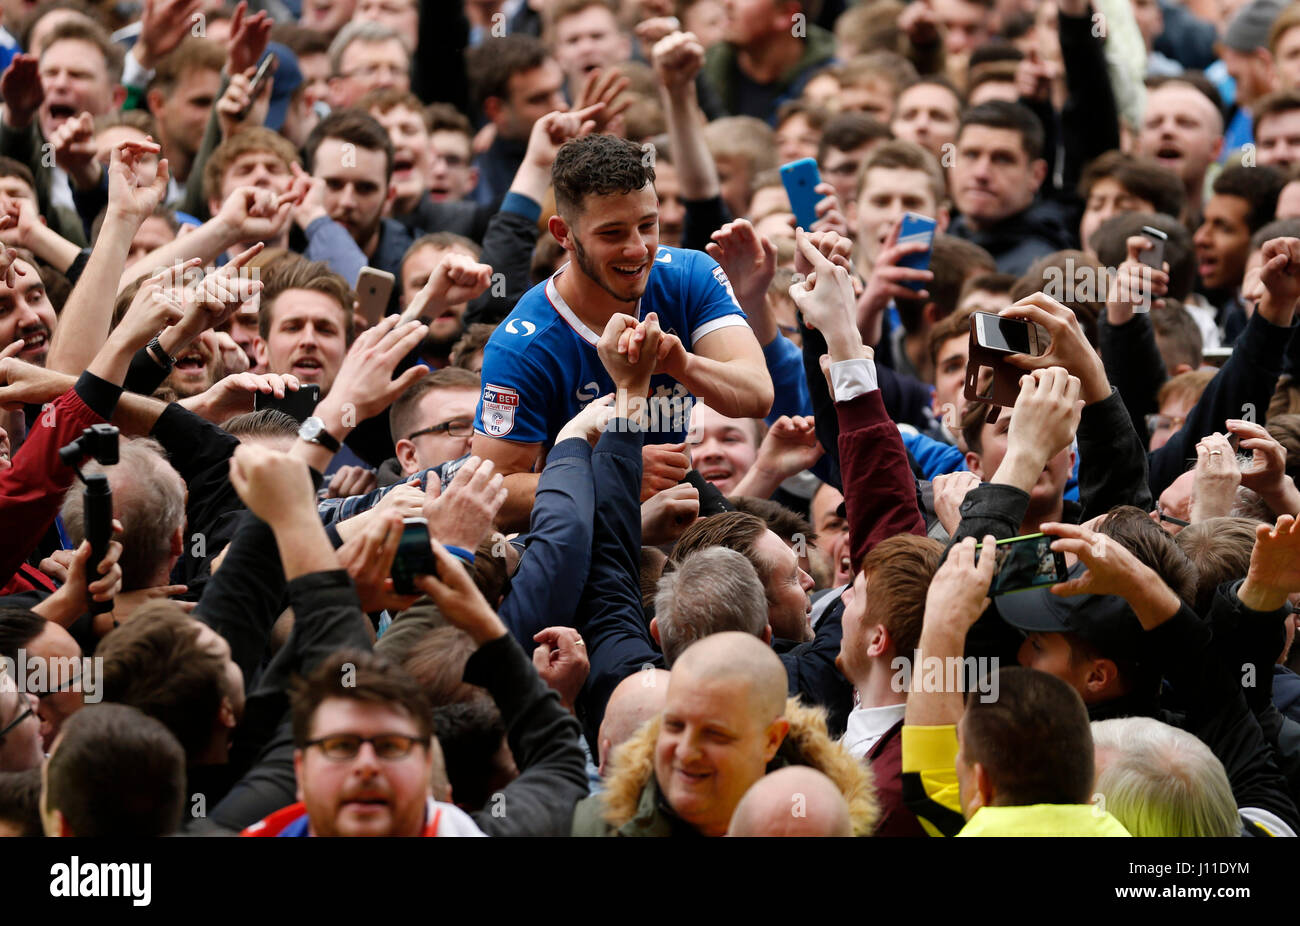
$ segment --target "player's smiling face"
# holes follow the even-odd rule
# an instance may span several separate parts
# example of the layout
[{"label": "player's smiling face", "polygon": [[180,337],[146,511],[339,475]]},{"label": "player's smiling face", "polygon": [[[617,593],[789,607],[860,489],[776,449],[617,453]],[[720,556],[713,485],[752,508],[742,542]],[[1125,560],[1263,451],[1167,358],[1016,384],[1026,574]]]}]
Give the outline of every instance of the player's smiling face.
[{"label": "player's smiling face", "polygon": [[644,293],[658,246],[658,202],[653,185],[647,184],[642,190],[630,193],[586,196],[584,209],[570,229],[575,260],[583,275],[620,302],[635,303]]}]

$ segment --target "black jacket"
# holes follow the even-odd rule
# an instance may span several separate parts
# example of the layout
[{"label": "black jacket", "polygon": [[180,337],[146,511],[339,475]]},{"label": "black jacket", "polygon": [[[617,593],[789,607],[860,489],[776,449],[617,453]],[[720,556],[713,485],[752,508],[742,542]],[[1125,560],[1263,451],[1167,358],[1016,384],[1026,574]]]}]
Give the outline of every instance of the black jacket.
[{"label": "black jacket", "polygon": [[1075,246],[1074,233],[1068,228],[1059,204],[1040,199],[1025,210],[981,231],[974,230],[964,216],[958,216],[949,227],[948,233],[983,247],[993,256],[999,272],[1020,276],[1025,273],[1034,261],[1053,252]]},{"label": "black jacket", "polygon": [[560,704],[558,696],[539,677],[529,658],[509,633],[480,647],[467,661],[463,677],[466,683],[485,687],[500,709],[511,751],[521,774],[500,792],[500,800],[494,799],[490,806],[470,814],[482,831],[490,836],[568,836],[575,804],[588,793],[585,755],[579,742],[581,729],[576,719]]}]

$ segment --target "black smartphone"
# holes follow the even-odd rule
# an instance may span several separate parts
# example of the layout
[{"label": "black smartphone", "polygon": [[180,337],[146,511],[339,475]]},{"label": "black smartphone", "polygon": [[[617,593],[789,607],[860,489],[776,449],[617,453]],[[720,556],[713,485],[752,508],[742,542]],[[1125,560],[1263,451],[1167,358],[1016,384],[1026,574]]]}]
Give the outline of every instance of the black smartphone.
[{"label": "black smartphone", "polygon": [[404,518],[402,534],[390,572],[395,591],[400,594],[415,594],[419,591],[413,582],[417,575],[437,575],[436,560],[432,551],[426,518]]},{"label": "black smartphone", "polygon": [[976,343],[979,347],[1005,354],[1024,354],[1037,355],[1042,353],[1045,345],[1040,346],[1040,340],[1037,327],[1025,320],[1000,316],[995,314],[977,312],[972,315],[973,322],[972,329]]},{"label": "black smartphone", "polygon": [[316,384],[303,384],[296,391],[286,389],[283,398],[277,398],[271,393],[256,392],[254,402],[255,411],[270,408],[284,412],[297,421],[301,423],[311,416],[321,397],[320,386]]},{"label": "black smartphone", "polygon": [[1151,242],[1153,246],[1140,252],[1138,259],[1140,263],[1157,270],[1163,269],[1165,247],[1168,237],[1166,233],[1157,228],[1149,226],[1143,226],[1140,233]]},{"label": "black smartphone", "polygon": [[[996,541],[996,572],[989,592],[990,596],[1012,593],[1042,586],[1047,586],[1068,580],[1068,574],[1064,554],[1051,550],[1051,544],[1056,537],[1039,533]],[[978,552],[981,544],[976,547]]]}]

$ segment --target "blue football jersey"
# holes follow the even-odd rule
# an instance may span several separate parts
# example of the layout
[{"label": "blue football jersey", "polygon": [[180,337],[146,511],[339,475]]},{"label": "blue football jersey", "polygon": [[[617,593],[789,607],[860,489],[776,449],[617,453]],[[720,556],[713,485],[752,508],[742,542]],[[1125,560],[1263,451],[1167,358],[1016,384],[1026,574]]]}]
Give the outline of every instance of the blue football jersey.
[{"label": "blue football jersey", "polygon": [[[482,369],[482,391],[476,414],[475,431],[486,436],[550,447],[561,428],[589,402],[615,390],[595,348],[601,332],[591,331],[563,301],[554,282],[569,269],[567,265],[526,293],[492,335],[485,348]],[[723,269],[704,252],[660,246],[648,275],[647,287],[634,313],[641,318],[654,311],[663,330],[677,336],[689,351],[703,336],[725,327],[748,325]],[[645,443],[671,443],[683,441],[689,428],[693,398],[685,386],[663,373],[652,377]]]}]

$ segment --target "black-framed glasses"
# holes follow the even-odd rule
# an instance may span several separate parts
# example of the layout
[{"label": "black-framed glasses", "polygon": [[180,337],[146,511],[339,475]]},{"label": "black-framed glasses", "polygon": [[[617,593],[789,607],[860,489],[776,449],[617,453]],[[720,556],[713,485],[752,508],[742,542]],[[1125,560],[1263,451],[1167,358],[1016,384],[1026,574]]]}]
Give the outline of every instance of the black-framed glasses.
[{"label": "black-framed glasses", "polygon": [[424,745],[425,741],[418,737],[399,734],[381,734],[371,737],[364,737],[353,734],[337,734],[308,741],[305,745],[319,747],[326,758],[335,761],[344,761],[352,759],[358,755],[363,744],[370,743],[377,758],[383,761],[396,761],[406,758],[417,745]]},{"label": "black-framed glasses", "polygon": [[22,722],[35,713],[28,699],[20,693],[19,696],[22,700],[25,706],[11,722],[2,728],[0,728],[0,742],[11,731],[18,727]]},{"label": "black-framed glasses", "polygon": [[412,440],[421,435],[446,433],[451,437],[464,437],[471,436],[473,432],[473,419],[458,418],[431,427],[419,430],[408,435],[407,439]]},{"label": "black-framed glasses", "polygon": [[1158,500],[1155,507],[1155,512],[1158,520],[1176,525],[1182,527],[1189,527],[1191,522],[1175,517],[1164,512]]}]

